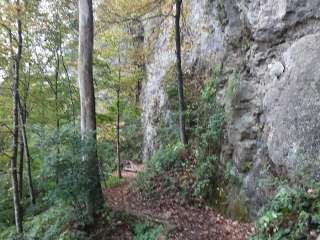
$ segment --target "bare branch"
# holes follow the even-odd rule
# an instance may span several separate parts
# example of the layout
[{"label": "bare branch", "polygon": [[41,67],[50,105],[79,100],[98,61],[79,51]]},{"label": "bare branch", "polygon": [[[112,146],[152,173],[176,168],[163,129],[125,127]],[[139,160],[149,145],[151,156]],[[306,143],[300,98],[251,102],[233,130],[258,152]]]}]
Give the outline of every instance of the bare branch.
[{"label": "bare branch", "polygon": [[9,130],[10,133],[13,134],[13,130],[5,123],[4,122],[0,122],[0,126],[4,127],[8,130]]}]

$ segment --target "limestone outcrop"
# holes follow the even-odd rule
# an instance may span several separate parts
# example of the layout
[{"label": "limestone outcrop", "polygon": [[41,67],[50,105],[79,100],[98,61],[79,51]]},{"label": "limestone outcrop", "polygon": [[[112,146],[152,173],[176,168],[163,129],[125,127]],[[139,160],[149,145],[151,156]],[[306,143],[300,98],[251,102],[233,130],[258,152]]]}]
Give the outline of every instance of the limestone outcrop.
[{"label": "limestone outcrop", "polygon": [[[184,5],[188,29],[183,28],[184,47],[183,52],[183,66],[185,73],[204,66],[209,70],[216,65],[223,65],[223,72],[219,92],[219,101],[229,108],[228,124],[225,130],[226,140],[223,147],[222,158],[233,161],[243,181],[242,187],[257,210],[263,203],[265,197],[258,183],[265,165],[271,165],[270,175],[274,174],[294,176],[297,171],[301,171],[308,166],[316,170],[319,160],[320,128],[320,0],[184,0]],[[142,100],[145,147],[145,158],[154,150],[156,130],[161,119],[168,117],[167,97],[162,83],[166,74],[174,63],[174,45],[170,39],[173,29],[173,19],[167,18],[159,26],[162,30],[155,43],[155,50],[148,60]],[[226,96],[229,82],[234,81],[236,90],[234,96]],[[150,23],[146,23],[146,29],[150,28]]]}]

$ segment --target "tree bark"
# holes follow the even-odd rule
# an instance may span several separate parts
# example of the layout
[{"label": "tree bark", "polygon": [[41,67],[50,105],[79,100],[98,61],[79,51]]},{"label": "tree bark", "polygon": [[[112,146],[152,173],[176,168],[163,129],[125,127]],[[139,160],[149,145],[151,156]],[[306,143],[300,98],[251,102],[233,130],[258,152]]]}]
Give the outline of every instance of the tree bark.
[{"label": "tree bark", "polygon": [[137,80],[136,93],[136,105],[139,105],[140,101],[141,89],[141,80],[139,79]]},{"label": "tree bark", "polygon": [[175,31],[176,53],[176,72],[178,84],[179,104],[179,126],[180,138],[183,145],[187,145],[187,139],[185,127],[185,109],[184,92],[184,88],[182,68],[181,59],[181,35],[180,24],[181,10],[182,0],[176,0],[176,4],[175,25]]},{"label": "tree bark", "polygon": [[[55,96],[55,109],[56,125],[56,129],[58,140],[56,147],[56,158],[58,163],[60,156],[60,127],[59,108],[59,91],[58,86],[59,78],[60,62],[60,58],[57,49],[56,56],[56,60],[55,79],[55,88],[54,92]],[[57,168],[55,173],[56,177],[56,182],[58,185],[59,179],[59,171]]]},{"label": "tree bark", "polygon": [[28,184],[30,200],[31,200],[31,204],[34,205],[36,204],[36,200],[34,190],[32,176],[31,159],[26,132],[25,123],[26,125],[26,119],[23,113],[24,111],[21,104],[20,99],[18,99],[19,109],[19,115],[21,127],[21,133],[23,142],[24,150],[24,155],[26,159],[27,165]]},{"label": "tree bark", "polygon": [[20,199],[24,198],[23,197],[23,181],[24,163],[24,147],[23,138],[21,133],[21,131],[19,136],[20,138],[19,152],[20,150],[19,163],[19,177],[18,181],[19,195]]},{"label": "tree bark", "polygon": [[[117,142],[116,146],[117,152],[117,163],[118,177],[121,178],[122,178],[121,170],[121,166],[120,149],[120,87],[118,87],[117,92],[117,119],[116,124],[117,136]],[[120,69],[119,71],[119,79],[120,77]]]},{"label": "tree bark", "polygon": [[120,51],[120,47],[119,45],[118,54],[118,62],[119,66],[118,73],[118,77],[117,96],[117,113],[116,128],[117,136],[116,134],[117,142],[116,146],[117,158],[117,163],[118,177],[121,178],[122,178],[121,171],[121,167],[120,148],[120,91],[121,73],[121,60]]},{"label": "tree bark", "polygon": [[[18,107],[19,95],[18,91],[19,89],[20,69],[20,65],[22,53],[22,24],[19,18],[20,12],[20,1],[18,0],[16,1],[17,15],[18,16],[17,23],[18,45],[17,53],[14,58],[15,62],[14,67],[14,74],[12,87],[13,109],[12,113],[13,121],[13,132],[12,153],[11,166],[12,182],[13,200],[15,217],[16,231],[19,237],[22,235],[23,231],[22,218],[23,218],[22,214],[22,210],[19,193],[18,184],[17,164],[18,146],[19,121],[18,114]],[[11,40],[11,34],[10,37]]]},{"label": "tree bark", "polygon": [[88,214],[94,218],[95,214],[102,208],[104,203],[100,181],[99,172],[96,144],[96,123],[95,100],[93,77],[93,26],[93,17],[92,0],[79,0],[79,52],[78,73],[80,93],[81,115],[81,132],[83,140],[89,142],[92,147],[83,156],[90,184],[89,185],[87,202]]},{"label": "tree bark", "polygon": [[30,79],[30,62],[29,64],[28,73],[28,77],[25,78],[25,81],[23,101],[22,100],[21,92],[19,92],[19,104],[20,108],[19,108],[22,119],[23,119],[20,127],[19,135],[20,141],[20,151],[19,170],[19,188],[20,198],[22,201],[23,197],[23,174],[24,176],[25,152],[24,143],[22,130],[21,126],[26,126],[27,116],[27,104],[26,104],[29,93]]}]

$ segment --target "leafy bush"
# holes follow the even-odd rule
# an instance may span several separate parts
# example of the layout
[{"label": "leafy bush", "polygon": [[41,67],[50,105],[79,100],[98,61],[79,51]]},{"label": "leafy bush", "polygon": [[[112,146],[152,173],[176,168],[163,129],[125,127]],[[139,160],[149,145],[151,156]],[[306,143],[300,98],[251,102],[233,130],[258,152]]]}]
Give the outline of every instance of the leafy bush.
[{"label": "leafy bush", "polygon": [[0,177],[0,197],[1,195],[0,202],[0,232],[8,227],[14,223],[14,219],[12,202],[12,198],[11,193],[8,189],[10,189],[10,178],[8,174],[2,174],[1,172]]},{"label": "leafy bush", "polygon": [[204,198],[208,198],[214,194],[214,188],[216,185],[215,181],[216,177],[217,167],[216,167],[218,159],[217,157],[213,155],[214,156],[209,156],[197,163],[197,166],[195,170],[194,175],[196,176],[196,180],[193,185],[193,189],[194,193],[195,196],[199,196]]},{"label": "leafy bush", "polygon": [[194,154],[196,158],[196,164],[194,174],[196,180],[193,186],[195,196],[199,196],[203,198],[208,198],[213,197],[219,176],[219,166],[220,162],[219,159],[224,120],[224,109],[217,101],[216,97],[218,76],[221,68],[215,68],[213,72],[212,78],[205,82],[201,95],[200,101],[196,109],[193,113],[196,120],[196,125],[194,128],[192,146],[193,144]]},{"label": "leafy bush", "polygon": [[[59,240],[85,239],[84,232],[77,231],[71,230],[69,224],[73,220],[69,217],[71,216],[69,209],[62,205],[58,206],[52,207],[51,208],[38,215],[27,218],[24,223],[24,239],[26,240],[41,239],[46,240],[61,239]],[[12,240],[16,239],[15,233],[15,227],[13,226],[0,233],[0,239]]]},{"label": "leafy bush", "polygon": [[125,122],[123,127],[121,129],[122,134],[123,138],[121,142],[122,158],[126,160],[129,160],[137,162],[141,162],[142,158],[143,138],[143,134],[140,116],[140,112],[137,110],[134,111],[130,112],[129,113],[125,112],[123,117]]},{"label": "leafy bush", "polygon": [[[87,218],[87,207],[86,205],[89,193],[90,186],[92,183],[90,178],[88,178],[89,172],[88,174],[89,168],[87,162],[82,156],[88,153],[92,152],[95,143],[89,142],[88,138],[82,139],[79,132],[75,129],[69,126],[65,126],[56,131],[52,132],[48,131],[45,138],[40,138],[41,144],[37,144],[41,146],[41,150],[44,160],[42,171],[43,188],[48,192],[47,198],[54,204],[63,204],[72,207],[73,213],[78,221],[83,224],[86,224]],[[101,170],[101,164],[99,167]]]},{"label": "leafy bush", "polygon": [[[139,174],[136,182],[136,186],[141,190],[150,193],[154,187],[154,183],[153,181],[156,176],[161,176],[165,179],[169,180],[169,171],[173,170],[173,169],[177,170],[182,164],[183,160],[182,154],[183,150],[183,146],[180,142],[175,144],[172,144],[162,147],[153,154],[150,160],[146,163],[145,167],[145,171]],[[167,178],[164,177],[167,176]]]},{"label": "leafy bush", "polygon": [[173,144],[167,145],[162,147],[153,154],[151,158],[148,162],[147,164],[147,168],[156,172],[159,173],[167,171],[177,167],[178,167],[180,164],[181,166],[183,145],[180,143],[175,143],[177,144]]},{"label": "leafy bush", "polygon": [[315,182],[310,182],[307,184],[301,184],[292,186],[288,185],[281,185],[278,189],[273,199],[263,211],[256,223],[257,235],[251,239],[258,240],[295,239],[312,239],[311,235],[316,236],[320,234],[320,184]]},{"label": "leafy bush", "polygon": [[162,230],[162,226],[161,225],[155,226],[150,223],[146,222],[148,223],[139,223],[134,226],[135,240],[157,240]]},{"label": "leafy bush", "polygon": [[99,161],[101,178],[104,179],[108,179],[111,174],[116,170],[117,166],[115,159],[116,159],[116,154],[115,149],[112,142],[111,142],[107,140],[102,140],[104,141],[98,141],[97,145],[97,149]]},{"label": "leafy bush", "polygon": [[52,188],[49,189],[49,199],[55,203],[61,201],[69,205],[70,205],[80,213],[80,215],[84,215],[86,194],[87,194],[86,188],[87,184],[85,164],[83,163],[81,155],[82,155],[81,151],[82,141],[79,133],[70,128],[62,128],[59,132],[55,132],[47,137],[44,150],[46,154],[44,158],[43,178],[45,178],[47,183],[51,181]]},{"label": "leafy bush", "polygon": [[107,188],[110,188],[119,186],[124,183],[124,179],[121,179],[117,176],[113,175],[109,176],[108,177],[106,180],[106,184],[105,182]]}]

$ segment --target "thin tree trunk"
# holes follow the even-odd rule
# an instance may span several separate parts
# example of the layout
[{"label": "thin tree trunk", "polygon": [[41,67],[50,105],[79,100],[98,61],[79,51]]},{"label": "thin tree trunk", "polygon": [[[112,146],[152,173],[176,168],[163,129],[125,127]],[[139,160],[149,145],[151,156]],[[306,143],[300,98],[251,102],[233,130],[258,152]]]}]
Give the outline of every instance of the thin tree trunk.
[{"label": "thin tree trunk", "polygon": [[[20,65],[22,52],[22,26],[20,18],[19,20],[20,10],[20,2],[21,1],[17,0],[16,3],[18,19],[17,21],[18,37],[18,47],[17,52],[15,57],[14,74],[13,82],[12,87],[13,109],[12,113],[13,119],[13,132],[12,155],[11,163],[12,185],[13,197],[14,209],[15,217],[16,231],[20,238],[21,234],[22,236],[23,231],[22,218],[23,218],[22,213],[22,208],[21,206],[18,185],[17,162],[18,148],[18,138],[19,128],[18,107],[19,95],[18,91],[19,87],[20,69]],[[11,33],[10,38],[11,40]]]},{"label": "thin tree trunk", "polygon": [[[68,81],[68,91],[70,99],[71,107],[71,112],[70,116],[72,116],[72,119],[74,131],[76,130],[76,117],[74,100],[73,99],[72,88],[71,84],[72,84],[69,74],[68,69],[65,63],[64,58],[62,47],[62,36],[61,29],[59,26],[59,49],[62,66],[66,75],[66,77]],[[61,21],[59,18],[57,21]]]},{"label": "thin tree trunk", "polygon": [[94,220],[94,217],[103,206],[104,204],[99,174],[99,170],[96,145],[96,123],[95,100],[93,77],[93,15],[92,0],[79,0],[79,52],[78,73],[80,93],[81,117],[81,132],[83,140],[88,141],[92,147],[90,149],[83,157],[86,164],[86,168],[90,185],[89,184],[87,204],[88,213]]},{"label": "thin tree trunk", "polygon": [[[56,144],[57,150],[56,148],[57,153],[56,157],[57,161],[59,161],[60,155],[60,128],[59,109],[59,97],[58,86],[59,76],[60,62],[60,58],[57,50],[56,56],[57,60],[56,61],[55,80],[55,92],[54,90],[55,96],[55,106],[56,124],[56,130],[58,139],[57,146]],[[59,171],[57,167],[56,172],[56,182],[58,185],[59,179]]]},{"label": "thin tree trunk", "polygon": [[28,140],[27,138],[25,124],[26,126],[26,119],[23,114],[24,109],[23,111],[20,100],[19,98],[19,115],[21,127],[21,132],[23,141],[25,157],[26,159],[27,165],[28,185],[31,204],[34,205],[36,204],[36,200],[34,190],[32,177],[31,158],[28,144]]},{"label": "thin tree trunk", "polygon": [[137,80],[136,93],[136,105],[139,105],[140,101],[141,89],[141,80],[139,79]]},{"label": "thin tree trunk", "polygon": [[175,30],[176,52],[176,71],[178,84],[179,104],[179,125],[180,137],[182,144],[186,145],[187,143],[187,139],[185,127],[185,111],[184,92],[183,77],[181,59],[181,37],[180,22],[181,10],[182,0],[176,0],[176,5],[175,26]]},{"label": "thin tree trunk", "polygon": [[[19,188],[20,198],[22,201],[23,197],[23,185],[24,165],[24,154],[25,156],[24,142],[21,127],[20,128],[19,136],[20,138],[20,151],[19,170]],[[21,94],[19,94],[19,105],[22,106],[21,109],[22,112],[21,112],[23,120],[23,122],[21,125],[21,126],[26,125],[27,115],[27,108],[26,104],[29,92],[30,82],[30,62],[29,65],[28,70],[28,74],[29,75],[25,76],[24,96],[23,98],[24,100],[23,107],[21,102],[22,100]]]},{"label": "thin tree trunk", "polygon": [[72,119],[74,130],[76,129],[76,119],[75,106],[73,98],[72,90],[72,86],[70,85],[72,84],[67,67],[65,64],[64,59],[62,52],[62,48],[60,46],[60,51],[61,55],[60,55],[62,63],[63,68],[65,72],[68,82],[68,91],[70,99],[71,109],[71,113]]},{"label": "thin tree trunk", "polygon": [[[121,166],[120,149],[120,85],[117,90],[117,121],[116,125],[117,135],[117,142],[116,146],[117,150],[117,161],[118,177],[121,178],[122,178],[121,170]],[[120,69],[119,71],[119,80],[121,76],[120,73]]]},{"label": "thin tree trunk", "polygon": [[120,148],[120,91],[121,73],[121,59],[120,50],[120,46],[119,44],[118,53],[118,62],[119,66],[118,73],[118,77],[117,96],[117,113],[116,128],[117,136],[116,134],[117,142],[116,146],[117,156],[117,163],[118,177],[121,178],[122,178],[121,171],[121,167]]},{"label": "thin tree trunk", "polygon": [[24,164],[24,149],[23,138],[21,133],[21,131],[19,136],[20,138],[20,144],[19,148],[20,148],[19,167],[19,182],[18,180],[19,196],[21,200],[23,197],[23,180]]}]

